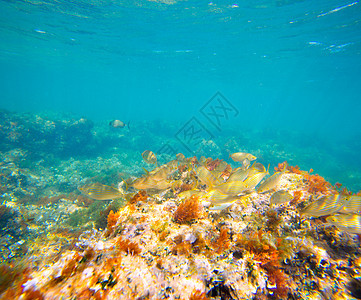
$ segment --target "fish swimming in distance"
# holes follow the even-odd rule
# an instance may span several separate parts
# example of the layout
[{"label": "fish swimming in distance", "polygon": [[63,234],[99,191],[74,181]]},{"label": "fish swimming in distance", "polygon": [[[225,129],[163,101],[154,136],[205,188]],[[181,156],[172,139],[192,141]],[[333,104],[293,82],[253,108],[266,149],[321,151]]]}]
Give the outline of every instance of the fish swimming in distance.
[{"label": "fish swimming in distance", "polygon": [[84,195],[96,200],[109,200],[119,198],[123,196],[122,192],[116,188],[98,183],[93,183],[93,184],[86,186],[78,187],[78,190]]},{"label": "fish swimming in distance", "polygon": [[146,163],[151,164],[156,164],[157,162],[157,158],[155,154],[151,151],[149,150],[145,150],[142,154],[143,159]]},{"label": "fish swimming in distance", "polygon": [[129,131],[130,127],[129,126],[130,122],[129,120],[128,124],[124,123],[123,121],[119,120],[115,119],[117,120],[113,120],[109,122],[109,126],[113,128],[123,128],[127,126]]},{"label": "fish swimming in distance", "polygon": [[237,152],[230,155],[230,157],[236,162],[242,162],[246,159],[249,159],[247,160],[252,161],[258,158],[249,153],[239,152]]}]

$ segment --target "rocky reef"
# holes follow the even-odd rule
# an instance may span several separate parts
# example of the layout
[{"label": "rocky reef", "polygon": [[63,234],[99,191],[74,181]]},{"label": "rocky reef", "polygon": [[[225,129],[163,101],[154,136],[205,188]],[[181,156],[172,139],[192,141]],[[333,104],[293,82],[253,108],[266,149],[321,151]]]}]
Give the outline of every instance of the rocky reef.
[{"label": "rocky reef", "polygon": [[[217,208],[215,189],[225,183],[240,165],[211,156],[212,148],[219,156],[226,152],[220,145],[225,145],[229,151],[239,148],[240,140],[228,138],[219,143],[204,140],[208,158],[165,155],[158,155],[158,166],[151,166],[140,159],[145,144],[137,133],[150,128],[134,129],[135,133],[112,131],[107,127],[81,119],[39,117],[29,114],[20,115],[2,111],[0,131],[1,149],[0,177],[1,189],[0,217],[1,235],[0,294],[2,299],[240,299],[361,299],[360,285],[361,259],[359,235],[345,231],[327,222],[324,216],[316,217],[301,215],[306,207],[320,197],[336,194],[359,197],[339,184],[334,185],[313,171],[303,171],[299,168],[280,163],[286,159],[293,161],[295,156],[270,147],[263,152],[256,148],[252,153],[265,163],[272,154],[273,173],[283,173],[275,190],[287,190],[292,200],[282,203],[271,204],[270,200],[275,189],[259,192],[253,188],[244,188],[245,192],[227,202],[227,207]],[[119,190],[122,196],[115,199],[98,200],[81,193],[79,187],[99,183]],[[159,136],[153,136],[153,142],[161,144]],[[248,143],[246,136],[241,141]],[[263,165],[261,173],[267,171]],[[143,169],[153,169],[144,173]]]}]

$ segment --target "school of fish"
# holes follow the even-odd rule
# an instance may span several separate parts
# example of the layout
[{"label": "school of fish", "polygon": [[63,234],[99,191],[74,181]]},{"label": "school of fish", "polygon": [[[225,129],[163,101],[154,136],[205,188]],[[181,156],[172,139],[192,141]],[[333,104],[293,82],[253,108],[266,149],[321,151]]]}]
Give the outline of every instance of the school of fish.
[{"label": "school of fish", "polygon": [[[159,167],[156,155],[148,149],[142,153],[143,160],[148,164],[156,166],[152,171],[144,169],[145,173],[142,177],[124,181],[127,190],[132,189],[145,190],[149,193],[170,189],[182,200],[196,194],[201,200],[203,205],[212,210],[221,210],[225,209],[237,201],[248,198],[249,194],[255,192],[259,194],[272,193],[270,197],[270,205],[279,205],[291,201],[294,197],[290,192],[279,188],[281,180],[287,169],[286,163],[283,169],[270,176],[269,169],[260,163],[255,162],[250,166],[250,162],[257,159],[254,155],[242,152],[233,153],[229,156],[242,166],[233,169],[228,163],[219,159],[216,164],[212,165],[212,160],[206,159],[203,155],[198,161],[195,157],[187,158],[181,153],[177,154],[175,159]],[[337,226],[341,230],[351,233],[361,234],[361,196],[335,193],[328,195],[323,195],[313,201],[299,212],[302,217],[325,217],[328,224]],[[91,198],[97,200],[108,200],[123,197],[126,192],[117,188],[96,183],[87,186],[79,187],[79,191]]]}]

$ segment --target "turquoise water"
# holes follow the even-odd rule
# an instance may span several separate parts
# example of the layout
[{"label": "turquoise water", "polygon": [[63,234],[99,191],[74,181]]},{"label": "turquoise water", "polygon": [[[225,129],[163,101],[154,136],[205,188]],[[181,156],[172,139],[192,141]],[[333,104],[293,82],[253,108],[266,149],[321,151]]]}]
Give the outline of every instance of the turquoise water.
[{"label": "turquoise water", "polygon": [[[313,168],[332,182],[341,181],[355,191],[361,189],[360,129],[361,93],[361,4],[356,1],[161,1],[0,1],[0,108],[18,112],[68,112],[105,124],[113,119],[130,120],[134,131],[130,131],[133,136],[145,134],[138,126],[145,126],[143,121],[154,122],[153,131],[147,130],[148,136],[143,136],[145,147],[155,150],[163,145],[147,143],[149,135],[166,135],[175,150],[187,152],[177,134],[189,120],[197,120],[206,130],[203,135],[204,140],[215,140],[223,148],[228,137],[242,136],[238,143],[245,150],[263,149],[270,144],[278,154],[275,164],[287,156],[282,151],[293,154],[292,163],[305,168]],[[234,109],[217,119],[207,119],[207,109],[216,106],[208,101],[219,91]],[[195,147],[188,145],[192,153]]]}]

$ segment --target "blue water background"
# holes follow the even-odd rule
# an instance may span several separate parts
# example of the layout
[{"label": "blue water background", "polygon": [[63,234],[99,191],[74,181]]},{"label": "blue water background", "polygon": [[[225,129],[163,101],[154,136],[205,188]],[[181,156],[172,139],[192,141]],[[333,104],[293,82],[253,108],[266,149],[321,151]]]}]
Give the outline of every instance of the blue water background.
[{"label": "blue water background", "polygon": [[[304,147],[314,147],[312,151],[330,154],[331,159],[314,154],[315,167],[302,163],[301,157],[298,164],[304,167],[312,167],[335,182],[338,174],[345,183],[349,175],[339,174],[341,170],[361,171],[361,124],[360,120],[361,104],[361,4],[357,1],[178,1],[174,0],[156,1],[0,1],[0,107],[19,112],[28,111],[36,113],[42,111],[71,112],[99,122],[116,118],[136,124],[144,120],[154,121],[161,120],[182,125],[191,118],[200,116],[199,110],[219,90],[240,113],[223,126],[233,127],[233,132],[248,133],[262,132],[254,136],[260,145],[267,135],[275,134],[278,144],[287,144],[293,135],[297,142],[293,142],[295,152],[302,153]],[[206,127],[216,135],[228,134],[226,130],[217,130],[205,122]],[[361,188],[354,180],[354,189]],[[330,167],[336,161],[337,169]]]}]

